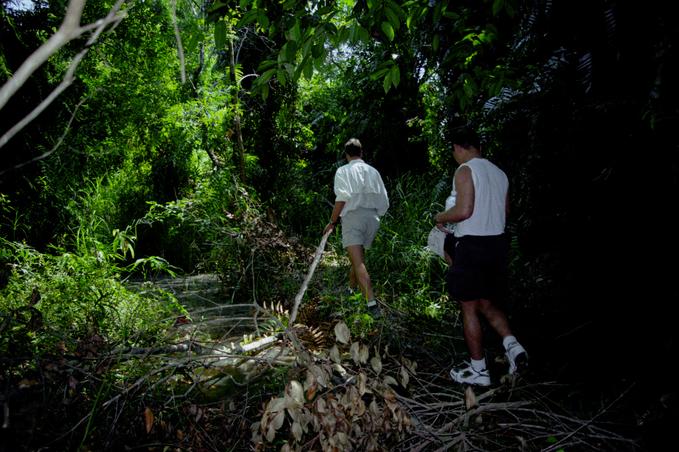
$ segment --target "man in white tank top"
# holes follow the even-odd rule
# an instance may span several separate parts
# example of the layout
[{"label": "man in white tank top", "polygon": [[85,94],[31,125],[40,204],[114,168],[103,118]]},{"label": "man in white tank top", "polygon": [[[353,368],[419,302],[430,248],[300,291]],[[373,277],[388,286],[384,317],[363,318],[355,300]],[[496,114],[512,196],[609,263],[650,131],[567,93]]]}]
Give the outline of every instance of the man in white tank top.
[{"label": "man in white tank top", "polygon": [[482,340],[482,330],[479,316],[483,315],[496,332],[502,337],[509,365],[509,373],[513,374],[527,364],[527,353],[512,334],[506,315],[493,302],[504,295],[507,276],[507,241],[504,233],[508,202],[508,178],[500,168],[481,156],[479,139],[472,130],[463,130],[455,137],[453,155],[459,166],[454,175],[453,191],[456,201],[453,207],[434,216],[437,224],[456,223],[454,233],[456,238],[455,257],[447,275],[448,290],[452,299],[460,303],[463,319],[463,326],[465,341],[469,349],[471,360],[453,368],[450,372],[451,378],[457,382],[485,386],[490,386],[490,375],[487,369]]}]

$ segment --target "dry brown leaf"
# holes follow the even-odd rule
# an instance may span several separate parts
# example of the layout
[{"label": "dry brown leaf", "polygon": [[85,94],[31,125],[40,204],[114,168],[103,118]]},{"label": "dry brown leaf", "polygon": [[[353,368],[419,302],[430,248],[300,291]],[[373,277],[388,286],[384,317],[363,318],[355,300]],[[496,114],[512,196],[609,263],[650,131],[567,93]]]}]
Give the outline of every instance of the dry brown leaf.
[{"label": "dry brown leaf", "polygon": [[361,417],[365,413],[366,409],[365,403],[364,403],[362,399],[359,398],[356,402],[353,412],[354,415]]},{"label": "dry brown leaf", "polygon": [[396,401],[396,397],[395,393],[391,390],[385,390],[383,394],[383,398],[388,402],[392,402],[392,403]]},{"label": "dry brown leaf", "polygon": [[303,435],[303,433],[301,425],[297,422],[293,422],[293,424],[291,430],[293,435],[297,441],[300,441]]},{"label": "dry brown leaf", "polygon": [[476,397],[474,392],[471,386],[468,386],[465,391],[465,405],[467,409],[468,410],[473,408],[477,406],[478,405]]},{"label": "dry brown leaf", "polygon": [[367,380],[367,376],[362,372],[360,372],[357,377],[358,389],[359,394],[362,396],[366,391]]},{"label": "dry brown leaf", "polygon": [[290,408],[286,409],[286,410],[288,414],[293,421],[298,421],[301,417],[302,413],[301,410],[293,408],[293,409]]},{"label": "dry brown leaf", "polygon": [[406,388],[409,382],[409,375],[407,369],[403,366],[401,366],[400,371],[400,376],[401,384]]},{"label": "dry brown leaf", "polygon": [[369,357],[369,348],[365,345],[362,344],[360,347],[359,354],[359,360],[361,364],[366,364]]},{"label": "dry brown leaf", "polygon": [[335,325],[334,331],[338,341],[344,344],[348,344],[350,340],[350,332],[348,326],[344,322],[340,322]]},{"label": "dry brown leaf", "polygon": [[313,375],[314,375],[315,379],[321,387],[326,388],[328,385],[328,375],[326,371],[322,368],[316,365],[309,366],[309,368]]},{"label": "dry brown leaf", "polygon": [[38,384],[37,380],[30,379],[26,379],[24,378],[18,382],[18,388],[21,389],[25,389],[29,388]]},{"label": "dry brown leaf", "polygon": [[317,389],[318,386],[315,383],[307,389],[305,394],[306,400],[313,400],[313,399],[315,396]]},{"label": "dry brown leaf", "polygon": [[337,345],[335,345],[330,349],[329,356],[330,354],[330,359],[335,363],[340,364],[341,360],[340,354]]},{"label": "dry brown leaf", "polygon": [[383,382],[386,385],[398,385],[398,382],[391,376],[388,375],[384,377]]},{"label": "dry brown leaf", "polygon": [[144,417],[146,433],[149,434],[153,426],[154,419],[154,415],[152,411],[149,407],[146,407],[144,411]]},{"label": "dry brown leaf", "polygon": [[382,369],[382,364],[381,360],[378,355],[377,355],[370,359],[371,366],[375,373],[379,375]]},{"label": "dry brown leaf", "polygon": [[274,424],[270,424],[267,430],[266,436],[266,440],[269,442],[271,442],[275,439],[276,431],[273,425]]},{"label": "dry brown leaf", "polygon": [[316,403],[316,411],[321,414],[327,413],[327,406],[326,402],[323,398],[319,398]]},{"label": "dry brown leaf", "polygon": [[266,410],[272,413],[278,412],[282,410],[286,407],[286,402],[284,398],[275,398],[271,399]]},{"label": "dry brown leaf", "polygon": [[350,349],[350,353],[353,360],[356,364],[360,364],[360,358],[359,353],[360,345],[356,342],[351,345]]},{"label": "dry brown leaf", "polygon": [[279,411],[274,417],[271,423],[271,428],[272,426],[274,430],[277,430],[282,426],[285,419],[285,411]]}]

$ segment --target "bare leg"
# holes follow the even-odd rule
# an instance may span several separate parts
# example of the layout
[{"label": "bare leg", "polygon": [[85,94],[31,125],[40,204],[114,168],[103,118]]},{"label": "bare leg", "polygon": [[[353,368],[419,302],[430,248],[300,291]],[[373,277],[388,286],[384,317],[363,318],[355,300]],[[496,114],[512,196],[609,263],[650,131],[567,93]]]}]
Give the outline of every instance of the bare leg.
[{"label": "bare leg", "polygon": [[362,245],[350,245],[346,247],[352,266],[352,270],[364,296],[365,296],[368,301],[374,299],[374,295],[370,278],[364,260],[364,250]]},{"label": "bare leg", "polygon": [[357,287],[358,283],[354,268],[352,264],[349,271],[349,287],[353,290]]},{"label": "bare leg", "polygon": [[484,357],[482,341],[482,330],[478,315],[479,300],[474,300],[472,301],[468,301],[460,302],[463,316],[463,328],[465,340],[472,359],[479,360]]},{"label": "bare leg", "polygon": [[486,318],[493,329],[503,338],[512,334],[509,325],[507,318],[503,312],[499,309],[489,300],[485,299],[478,300],[478,309]]}]

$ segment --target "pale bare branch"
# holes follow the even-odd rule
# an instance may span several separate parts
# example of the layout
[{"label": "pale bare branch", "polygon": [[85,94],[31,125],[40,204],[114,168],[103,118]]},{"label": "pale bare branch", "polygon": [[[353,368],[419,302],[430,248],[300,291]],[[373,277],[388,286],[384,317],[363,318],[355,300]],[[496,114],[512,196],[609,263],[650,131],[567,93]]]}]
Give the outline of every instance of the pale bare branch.
[{"label": "pale bare branch", "polygon": [[62,81],[36,108],[4,134],[0,138],[0,149],[14,136],[41,113],[67,88],[73,83],[76,69],[88,51],[90,46],[94,44],[108,25],[119,23],[126,15],[118,13],[125,0],[119,0],[111,9],[106,17],[86,26],[80,27],[79,24],[85,0],[70,0],[65,19],[57,32],[44,44],[39,48],[27,59],[10,79],[0,89],[0,110],[7,102],[23,85],[33,72],[62,47],[71,40],[90,30],[94,30],[86,43],[86,47],[73,58]]},{"label": "pale bare branch", "polygon": [[177,42],[179,59],[180,59],[180,67],[181,79],[182,83],[186,83],[186,78],[185,63],[184,52],[178,25],[176,13],[176,0],[172,0],[171,4],[172,10],[172,19],[175,36]]},{"label": "pale bare branch", "polygon": [[0,108],[1,110],[8,101],[28,79],[36,69],[42,65],[49,57],[58,51],[61,47],[80,34],[79,25],[85,3],[85,0],[70,0],[65,17],[58,31],[53,35],[29,57],[26,60],[16,72],[3,86],[0,90]]}]

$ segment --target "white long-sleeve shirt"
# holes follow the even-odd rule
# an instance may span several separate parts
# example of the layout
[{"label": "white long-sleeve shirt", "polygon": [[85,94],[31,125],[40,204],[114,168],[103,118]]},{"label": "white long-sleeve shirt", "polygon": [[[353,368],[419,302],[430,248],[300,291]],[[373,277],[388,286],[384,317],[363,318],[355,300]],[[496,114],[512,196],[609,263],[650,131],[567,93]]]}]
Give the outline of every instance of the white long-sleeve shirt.
[{"label": "white long-sleeve shirt", "polygon": [[382,216],[385,214],[389,206],[389,201],[387,191],[382,180],[381,176],[377,170],[360,159],[355,159],[337,169],[334,180],[334,190],[336,197],[336,202],[341,201],[346,203],[340,215],[342,216],[349,212],[358,208],[376,209],[377,215]]}]

